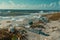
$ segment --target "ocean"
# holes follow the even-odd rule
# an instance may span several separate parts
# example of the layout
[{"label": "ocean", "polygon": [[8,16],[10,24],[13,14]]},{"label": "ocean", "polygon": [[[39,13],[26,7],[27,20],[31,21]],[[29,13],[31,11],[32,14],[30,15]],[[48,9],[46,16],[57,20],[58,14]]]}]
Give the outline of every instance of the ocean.
[{"label": "ocean", "polygon": [[28,18],[28,19],[33,17],[34,15],[34,17],[38,15],[36,14],[40,15],[38,14],[48,14],[52,12],[60,12],[60,10],[0,10],[0,20],[12,20],[21,19]]},{"label": "ocean", "polygon": [[[30,15],[31,13],[34,14],[34,13],[42,13],[43,14],[43,13],[47,13],[47,12],[60,12],[60,10],[7,10],[6,8],[4,11],[3,9],[0,9],[0,16],[21,16],[21,15]],[[42,12],[44,12],[42,13]]]}]

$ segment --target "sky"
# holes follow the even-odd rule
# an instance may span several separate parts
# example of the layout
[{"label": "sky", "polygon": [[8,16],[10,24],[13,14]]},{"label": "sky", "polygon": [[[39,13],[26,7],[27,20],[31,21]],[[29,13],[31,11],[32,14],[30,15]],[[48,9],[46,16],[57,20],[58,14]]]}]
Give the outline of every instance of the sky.
[{"label": "sky", "polygon": [[28,10],[26,9],[31,10],[60,10],[60,0],[0,0],[0,9],[21,9]]}]

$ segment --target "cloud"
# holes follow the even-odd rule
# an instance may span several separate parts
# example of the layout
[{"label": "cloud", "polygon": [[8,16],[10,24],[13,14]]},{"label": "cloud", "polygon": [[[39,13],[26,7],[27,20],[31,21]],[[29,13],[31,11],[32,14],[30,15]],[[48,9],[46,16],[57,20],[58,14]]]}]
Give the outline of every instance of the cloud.
[{"label": "cloud", "polygon": [[7,2],[3,2],[1,3],[0,4],[0,9],[4,9],[13,8],[15,7],[11,4],[5,3]]},{"label": "cloud", "polygon": [[54,2],[55,3],[45,4],[40,4],[39,7],[42,8],[47,9],[48,8],[52,8],[56,7],[56,3]]},{"label": "cloud", "polygon": [[60,6],[60,1],[58,3]]},{"label": "cloud", "polygon": [[43,9],[52,8],[56,6],[56,3],[45,4],[33,5],[21,4],[16,4],[12,1],[10,0],[8,4],[7,2],[2,2],[0,5],[0,9]]},{"label": "cloud", "polygon": [[10,0],[9,3],[14,6],[15,6],[15,3],[14,2]]},{"label": "cloud", "polygon": [[49,7],[50,6],[51,7],[55,7],[56,5],[55,1],[54,3],[50,3]]},{"label": "cloud", "polygon": [[27,7],[27,5],[21,4],[23,5],[19,4],[15,4],[13,1],[9,1],[9,3],[5,2],[0,3],[0,9],[22,9]]}]

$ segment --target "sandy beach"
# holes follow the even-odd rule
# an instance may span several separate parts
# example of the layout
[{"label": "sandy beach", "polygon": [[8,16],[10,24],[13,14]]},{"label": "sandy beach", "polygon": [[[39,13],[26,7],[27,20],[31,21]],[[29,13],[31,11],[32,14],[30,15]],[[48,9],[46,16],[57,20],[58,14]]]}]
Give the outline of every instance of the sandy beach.
[{"label": "sandy beach", "polygon": [[[60,40],[60,16],[56,16],[60,14],[60,13],[56,13],[54,14],[50,14],[49,17],[47,13],[47,15],[42,15],[48,18],[49,22],[45,24],[40,21],[40,23],[37,21],[34,22],[33,26],[36,25],[43,25],[45,28],[46,29],[40,28],[41,29],[43,30],[41,31],[47,34],[49,34],[49,36],[43,36],[45,35],[35,33],[31,31],[27,30],[27,28],[25,28],[26,26],[25,27],[23,26],[28,24],[27,20],[28,21],[27,19],[26,19],[22,21],[18,21],[18,20],[13,22],[13,20],[1,20],[0,23],[0,27],[1,29],[5,29],[15,26],[17,30],[19,29],[23,29],[27,31],[27,35],[28,35],[27,39],[30,40]],[[34,29],[37,29],[39,27],[36,26]],[[28,28],[29,29],[32,27]],[[52,18],[53,17],[55,18]],[[55,20],[54,21],[54,19],[55,19]],[[27,23],[26,24],[26,22],[27,22]],[[33,30],[33,31],[34,31],[35,30]]]}]

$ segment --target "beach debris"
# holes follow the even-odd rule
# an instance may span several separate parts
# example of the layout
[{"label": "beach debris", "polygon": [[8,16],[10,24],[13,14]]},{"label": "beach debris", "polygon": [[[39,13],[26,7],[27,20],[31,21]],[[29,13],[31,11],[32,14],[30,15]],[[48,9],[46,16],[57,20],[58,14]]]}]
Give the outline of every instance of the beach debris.
[{"label": "beach debris", "polygon": [[8,27],[8,31],[13,33],[15,30],[15,28],[14,27],[10,27],[9,29]]},{"label": "beach debris", "polygon": [[0,32],[0,39],[3,40],[17,40],[19,39],[24,40],[22,39],[28,40],[26,36],[28,35],[26,33],[28,32],[23,29],[17,30],[16,31],[15,27],[10,27],[9,31],[8,29],[1,29]]},{"label": "beach debris", "polygon": [[32,25],[33,24],[32,20],[30,23],[29,21],[29,25]]},{"label": "beach debris", "polygon": [[45,29],[44,25],[41,25],[37,24],[39,25],[35,24],[30,26],[32,27],[30,28],[38,28]]},{"label": "beach debris", "polygon": [[44,16],[40,17],[40,19],[38,19],[44,23],[48,23],[49,21],[47,17],[42,17]]},{"label": "beach debris", "polygon": [[45,36],[50,36],[50,35],[45,33],[41,31],[39,31],[39,34],[41,34]]},{"label": "beach debris", "polygon": [[24,27],[26,28],[30,28],[30,25],[25,25]]},{"label": "beach debris", "polygon": [[44,39],[44,40],[48,40],[46,39],[48,38]]},{"label": "beach debris", "polygon": [[45,33],[41,30],[39,30],[32,28],[33,29],[28,29],[28,31],[30,31],[34,33],[39,34],[46,36],[51,36],[49,34]]}]

